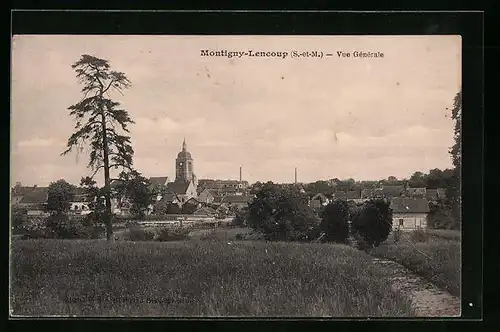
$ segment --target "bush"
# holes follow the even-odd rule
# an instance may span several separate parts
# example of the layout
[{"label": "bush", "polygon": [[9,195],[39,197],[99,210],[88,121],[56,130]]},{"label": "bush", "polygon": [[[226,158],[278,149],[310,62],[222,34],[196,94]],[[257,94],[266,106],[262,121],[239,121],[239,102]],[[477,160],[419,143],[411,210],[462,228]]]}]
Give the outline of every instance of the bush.
[{"label": "bush", "polygon": [[410,234],[410,240],[415,243],[421,243],[428,242],[428,238],[429,238],[428,234],[424,231],[420,229],[419,229],[412,231]]},{"label": "bush", "polygon": [[248,209],[246,208],[242,208],[244,209],[237,210],[233,219],[231,223],[232,226],[241,227],[245,227],[247,223],[248,213]]},{"label": "bush", "polygon": [[23,231],[23,225],[28,221],[27,210],[26,208],[20,207],[16,205],[12,207],[11,214],[11,225],[12,229],[15,234],[19,233]]},{"label": "bush", "polygon": [[264,234],[266,240],[290,241],[305,240],[310,229],[319,223],[319,218],[307,204],[307,199],[298,190],[290,189],[285,189],[271,183],[266,183],[258,192],[248,207],[248,226],[254,230]]},{"label": "bush", "polygon": [[190,232],[190,229],[186,228],[176,228],[160,227],[156,230],[155,234],[156,232],[154,239],[156,241],[176,241],[185,240],[187,239]]},{"label": "bush", "polygon": [[47,227],[50,231],[49,232],[54,238],[69,239],[91,239],[100,238],[104,231],[104,227],[95,219],[93,214],[89,214],[83,218],[73,219],[69,218],[67,214],[55,214],[47,217]]},{"label": "bush", "polygon": [[21,232],[26,234],[26,238],[49,238],[72,239],[93,239],[100,238],[104,233],[104,227],[90,215],[86,216],[83,218],[70,218],[68,215],[59,213],[45,217],[35,217],[29,218],[26,222],[22,224]]},{"label": "bush", "polygon": [[151,241],[155,238],[155,233],[152,231],[139,228],[130,228],[127,233],[125,239],[131,241]]},{"label": "bush", "polygon": [[35,217],[28,218],[20,227],[20,233],[24,233],[27,238],[53,238],[54,235],[51,229],[47,227],[48,221],[48,217],[40,217]]},{"label": "bush", "polygon": [[349,213],[349,208],[347,202],[339,200],[335,200],[327,205],[321,214],[322,220],[320,226],[321,230],[325,233],[325,241],[329,242],[346,243],[349,233],[349,227],[348,223]]},{"label": "bush", "polygon": [[431,203],[429,207],[430,207],[430,211],[427,219],[428,227],[435,229],[451,229],[455,227],[456,222],[453,216],[452,209],[443,202],[439,202],[435,203]]},{"label": "bush", "polygon": [[386,240],[392,228],[392,211],[390,208],[390,204],[388,201],[381,199],[371,200],[364,203],[362,209],[357,209],[351,214],[352,224],[352,230],[353,234],[357,234],[368,246],[377,246]]}]

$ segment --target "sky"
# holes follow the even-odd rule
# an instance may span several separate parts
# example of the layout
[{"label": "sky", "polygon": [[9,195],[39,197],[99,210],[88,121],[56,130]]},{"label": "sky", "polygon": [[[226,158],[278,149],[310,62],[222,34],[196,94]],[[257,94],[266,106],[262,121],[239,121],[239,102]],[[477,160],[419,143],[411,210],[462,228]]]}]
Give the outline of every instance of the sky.
[{"label": "sky", "polygon": [[[11,183],[44,186],[61,178],[78,185],[81,177],[93,173],[87,168],[88,154],[60,156],[76,123],[67,108],[82,99],[81,87],[71,67],[84,53],[109,60],[112,69],[126,73],[133,86],[122,94],[112,94],[113,99],[119,101],[136,123],[130,126],[135,168],[146,176],[175,176],[175,159],[185,139],[194,160],[194,172],[198,178],[238,179],[241,165],[244,179],[252,183],[256,181],[293,182],[295,166],[300,183],[332,178],[364,180],[376,180],[389,177],[406,178],[416,171],[428,172],[431,168],[452,168],[449,149],[453,144],[453,123],[451,112],[454,96],[461,88],[461,36],[133,36],[17,35],[12,38],[11,101]],[[286,58],[258,57],[201,57],[201,50],[256,51],[277,51],[290,53]],[[300,52],[317,50],[334,56],[292,58],[293,49]],[[383,58],[362,58],[353,56],[354,51],[385,53]],[[352,53],[350,57],[337,57],[337,51]],[[102,184],[102,174],[98,173],[95,179]]]}]

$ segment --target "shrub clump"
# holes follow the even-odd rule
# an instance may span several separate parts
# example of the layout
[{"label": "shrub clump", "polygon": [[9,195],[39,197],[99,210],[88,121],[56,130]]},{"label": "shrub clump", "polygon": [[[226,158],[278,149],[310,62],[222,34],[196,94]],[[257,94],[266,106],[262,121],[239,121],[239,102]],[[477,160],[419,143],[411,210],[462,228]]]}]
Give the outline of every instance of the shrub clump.
[{"label": "shrub clump", "polygon": [[22,233],[24,233],[27,238],[48,238],[71,239],[96,239],[101,237],[104,233],[104,226],[90,214],[82,218],[70,218],[67,214],[61,213],[57,213],[46,217],[39,217],[29,218],[22,226]]},{"label": "shrub clump", "polygon": [[349,215],[349,207],[346,201],[339,200],[335,200],[327,205],[321,212],[321,216],[322,220],[320,226],[321,230],[325,233],[325,241],[330,242],[342,243],[346,243],[349,235],[349,227],[348,223]]},{"label": "shrub clump", "polygon": [[178,228],[180,227],[173,228],[163,227],[159,227],[156,231],[153,239],[156,241],[179,241],[188,239],[188,236],[190,232],[190,229],[186,228]]},{"label": "shrub clump", "polygon": [[155,233],[152,231],[139,228],[129,228],[125,237],[126,240],[131,241],[151,241],[155,238]]},{"label": "shrub clump", "polygon": [[352,232],[358,239],[359,244],[361,239],[368,247],[376,247],[387,239],[392,227],[392,210],[388,201],[381,199],[374,200],[370,200],[364,203],[362,207],[356,209],[351,213],[352,227]]}]

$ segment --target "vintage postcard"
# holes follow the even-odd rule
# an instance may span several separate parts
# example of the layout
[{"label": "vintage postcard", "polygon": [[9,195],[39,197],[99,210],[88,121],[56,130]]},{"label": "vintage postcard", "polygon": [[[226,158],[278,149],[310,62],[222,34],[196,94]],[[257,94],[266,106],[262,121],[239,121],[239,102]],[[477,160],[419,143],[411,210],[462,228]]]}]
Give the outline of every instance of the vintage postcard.
[{"label": "vintage postcard", "polygon": [[457,35],[369,36],[14,35],[12,39],[10,317],[417,317],[459,317],[461,312],[460,168],[461,164],[461,37]]}]

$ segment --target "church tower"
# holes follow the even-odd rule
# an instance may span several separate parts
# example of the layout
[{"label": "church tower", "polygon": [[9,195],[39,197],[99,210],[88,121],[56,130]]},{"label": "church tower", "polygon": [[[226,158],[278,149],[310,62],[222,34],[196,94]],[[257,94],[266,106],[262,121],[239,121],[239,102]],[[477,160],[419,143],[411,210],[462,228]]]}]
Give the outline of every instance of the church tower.
[{"label": "church tower", "polygon": [[176,159],[176,176],[175,181],[178,182],[180,181],[185,182],[190,182],[195,180],[193,172],[193,160],[191,154],[187,150],[185,139],[184,139],[182,147],[182,151],[179,153]]}]

